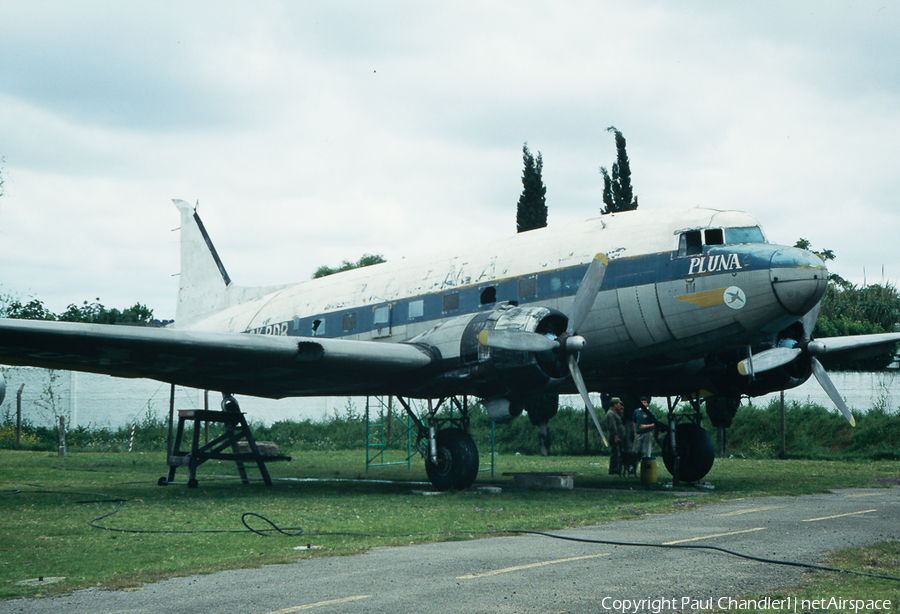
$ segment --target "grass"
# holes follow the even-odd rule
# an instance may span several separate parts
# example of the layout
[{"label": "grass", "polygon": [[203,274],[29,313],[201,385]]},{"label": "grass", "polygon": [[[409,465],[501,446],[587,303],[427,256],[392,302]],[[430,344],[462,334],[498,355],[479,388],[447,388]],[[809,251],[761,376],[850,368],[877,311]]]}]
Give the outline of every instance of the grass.
[{"label": "grass", "polygon": [[[667,513],[735,497],[820,493],[836,487],[866,486],[883,487],[898,482],[900,461],[719,460],[708,478],[717,487],[712,491],[687,490],[670,496],[640,486],[639,480],[606,476],[606,458],[499,456],[494,479],[482,472],[478,482],[510,485],[512,478],[501,473],[520,471],[577,471],[576,491],[521,491],[507,487],[498,495],[475,489],[434,496],[415,494],[426,480],[422,462],[375,468],[366,475],[363,451],[304,452],[295,462],[269,464],[273,477],[279,478],[271,488],[258,483],[243,486],[236,478],[234,464],[209,462],[199,469],[200,488],[156,485],[165,468],[164,453],[71,453],[64,459],[48,452],[0,451],[0,513],[4,519],[0,533],[0,598],[59,592],[88,587],[121,588],[174,576],[293,561],[311,556],[356,554],[373,547],[426,542],[482,538],[511,529],[555,530],[656,513]],[[244,512],[258,513],[289,532],[303,528],[303,535],[292,537],[276,534],[266,538],[246,530],[241,520]],[[39,577],[65,577],[60,583],[29,586],[17,583]],[[114,511],[122,498],[126,500],[116,513],[94,522],[99,526],[137,532],[100,530],[87,523]],[[272,528],[256,516],[249,516],[246,522],[259,531]],[[365,478],[399,481],[395,484],[357,480]],[[294,550],[309,543],[322,549]],[[324,478],[330,481],[302,481],[298,478]],[[670,477],[660,468],[661,480]]]},{"label": "grass", "polygon": [[[774,600],[788,599],[788,607],[774,608],[774,611],[823,611],[838,613],[881,612],[895,610],[900,602],[900,582],[865,576],[823,571],[806,572],[804,580],[800,585],[785,588],[768,595],[752,595],[737,599],[727,608],[716,608],[717,611],[737,613],[762,610],[761,601],[767,597]],[[900,542],[892,541],[868,547],[843,550],[831,554],[824,565],[873,575],[900,576]]]}]

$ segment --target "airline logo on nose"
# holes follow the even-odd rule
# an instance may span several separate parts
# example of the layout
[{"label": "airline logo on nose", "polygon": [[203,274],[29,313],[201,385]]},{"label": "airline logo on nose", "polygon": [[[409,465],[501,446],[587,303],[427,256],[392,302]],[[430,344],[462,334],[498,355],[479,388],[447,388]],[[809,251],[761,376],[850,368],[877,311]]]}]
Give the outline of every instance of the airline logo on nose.
[{"label": "airline logo on nose", "polygon": [[723,297],[725,304],[729,307],[736,310],[743,308],[746,303],[746,297],[744,291],[738,287],[732,286],[725,290]]},{"label": "airline logo on nose", "polygon": [[702,307],[706,307],[721,304],[723,303],[732,309],[738,310],[744,307],[746,303],[746,296],[743,290],[735,285],[724,289],[717,289],[683,295],[675,297],[678,300],[687,302]]}]

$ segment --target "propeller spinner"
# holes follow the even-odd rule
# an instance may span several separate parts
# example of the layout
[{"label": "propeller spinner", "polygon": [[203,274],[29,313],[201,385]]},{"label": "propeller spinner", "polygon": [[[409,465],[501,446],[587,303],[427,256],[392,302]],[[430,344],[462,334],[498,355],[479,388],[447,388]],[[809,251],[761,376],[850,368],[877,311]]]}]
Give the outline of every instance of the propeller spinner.
[{"label": "propeller spinner", "polygon": [[515,351],[538,352],[557,350],[565,359],[570,374],[603,441],[604,445],[608,444],[590,398],[577,361],[577,355],[586,345],[586,341],[578,332],[586,320],[595,301],[606,272],[608,257],[601,253],[596,255],[588,267],[576,294],[568,320],[567,331],[554,339],[534,332],[515,330],[482,330],[479,336],[479,342],[488,347]]}]

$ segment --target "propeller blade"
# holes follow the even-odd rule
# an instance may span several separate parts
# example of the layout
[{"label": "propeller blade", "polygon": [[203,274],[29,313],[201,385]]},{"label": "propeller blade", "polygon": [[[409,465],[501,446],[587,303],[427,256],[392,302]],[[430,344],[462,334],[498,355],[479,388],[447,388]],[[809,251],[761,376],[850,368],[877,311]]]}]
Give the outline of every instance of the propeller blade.
[{"label": "propeller blade", "polygon": [[595,301],[605,274],[608,263],[608,257],[602,253],[598,253],[591,262],[583,278],[573,303],[568,322],[567,333],[572,336],[580,329],[587,317]]},{"label": "propeller blade", "polygon": [[591,416],[605,446],[609,445],[601,426],[591,401],[578,365],[574,355],[570,355],[568,359],[568,364],[570,372],[578,390],[584,401],[585,405]]},{"label": "propeller blade", "polygon": [[489,347],[508,350],[530,352],[540,352],[554,349],[560,346],[557,341],[536,333],[512,329],[508,330],[492,330],[484,329],[478,334],[479,344]]},{"label": "propeller blade", "polygon": [[855,426],[855,420],[849,408],[837,390],[827,372],[818,360],[814,357],[810,357],[813,373],[819,383],[844,416],[849,422],[851,426]]},{"label": "propeller blade", "polygon": [[738,372],[743,376],[760,373],[782,366],[789,363],[802,353],[802,349],[797,347],[791,348],[786,348],[780,347],[766,350],[741,361],[738,365]]},{"label": "propeller blade", "polygon": [[804,339],[808,340],[812,339],[812,333],[815,327],[821,307],[821,302],[820,302],[804,316],[802,321],[804,333]]}]

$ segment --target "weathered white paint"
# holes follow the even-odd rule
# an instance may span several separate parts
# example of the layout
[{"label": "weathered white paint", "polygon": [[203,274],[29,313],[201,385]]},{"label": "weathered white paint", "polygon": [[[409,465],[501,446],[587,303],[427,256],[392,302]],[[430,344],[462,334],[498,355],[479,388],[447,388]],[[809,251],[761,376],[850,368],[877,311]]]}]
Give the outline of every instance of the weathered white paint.
[{"label": "weathered white paint", "polygon": [[[56,380],[51,384],[49,370],[26,367],[4,367],[4,373],[11,389],[18,390],[20,385],[25,384],[22,396],[23,418],[36,425],[51,426],[56,423],[51,414],[40,406],[42,397],[47,398],[46,389],[51,385],[57,398],[57,408],[65,417],[71,429],[80,426],[92,428],[116,428],[128,426],[135,420],[139,422],[150,412],[160,418],[168,416],[170,385],[152,380],[115,378],[111,376],[56,370]],[[241,408],[250,420],[268,425],[281,420],[321,420],[332,415],[345,413],[348,402],[352,403],[356,411],[362,413],[365,408],[365,398],[331,397],[309,397],[278,400],[239,396]],[[175,409],[203,408],[203,391],[176,386]],[[9,395],[0,407],[0,416],[16,416],[16,395]],[[221,397],[220,393],[210,392],[209,399],[210,409],[219,409]]]},{"label": "weathered white paint", "polygon": [[[613,259],[677,250],[679,233],[687,229],[760,226],[758,221],[747,213],[698,208],[666,210],[636,211],[520,233],[491,243],[452,249],[425,259],[407,259],[375,265],[297,284],[266,289],[237,287],[234,283],[226,287],[200,233],[188,217],[191,213],[179,205],[182,212],[182,232],[189,228],[188,237],[182,247],[182,278],[175,327],[201,330],[242,332],[290,320],[352,307],[362,307],[549,270],[587,264],[601,251]],[[420,333],[434,323],[423,323],[421,329],[411,324],[404,330],[396,330],[392,341],[403,341]],[[204,258],[192,252],[206,251]]]}]

